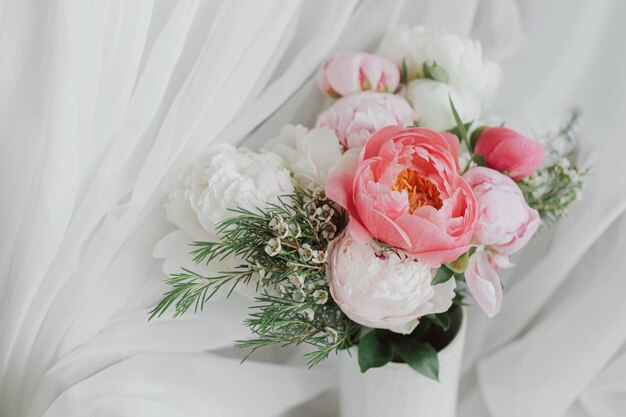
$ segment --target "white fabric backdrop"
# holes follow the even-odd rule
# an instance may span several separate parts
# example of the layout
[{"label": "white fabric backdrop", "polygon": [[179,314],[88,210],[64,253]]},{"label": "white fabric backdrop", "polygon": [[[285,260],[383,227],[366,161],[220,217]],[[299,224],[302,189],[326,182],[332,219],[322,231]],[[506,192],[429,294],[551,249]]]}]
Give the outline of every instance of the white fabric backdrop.
[{"label": "white fabric backdrop", "polygon": [[310,78],[322,59],[334,51],[373,48],[383,32],[398,22],[430,24],[480,38],[487,55],[502,62],[505,78],[493,112],[511,125],[528,131],[557,122],[572,104],[583,110],[582,156],[594,166],[585,198],[558,228],[543,231],[507,278],[503,312],[491,320],[472,310],[459,412],[460,417],[624,416],[626,410],[626,267],[621,260],[626,244],[626,176],[619,171],[626,148],[622,126],[626,110],[625,2],[618,0],[534,0],[300,1],[287,0],[239,1],[162,0],[157,1],[5,0],[0,1],[0,196],[0,417],[45,416],[336,416],[333,363],[312,371],[303,368],[297,352],[267,352],[242,366],[228,346],[245,332],[240,323],[246,308],[242,299],[214,303],[200,315],[146,322],[146,312],[163,291],[161,265],[150,256],[156,241],[172,229],[164,220],[162,180],[201,148],[216,141],[263,143],[288,121],[310,124],[324,102]]}]

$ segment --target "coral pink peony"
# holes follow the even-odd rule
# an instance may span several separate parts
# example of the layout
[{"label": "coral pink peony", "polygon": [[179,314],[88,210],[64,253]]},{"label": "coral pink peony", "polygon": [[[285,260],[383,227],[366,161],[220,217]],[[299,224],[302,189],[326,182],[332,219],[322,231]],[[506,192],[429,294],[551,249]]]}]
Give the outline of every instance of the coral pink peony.
[{"label": "coral pink peony", "polygon": [[329,280],[331,295],[343,312],[354,321],[367,327],[386,329],[399,333],[408,334],[417,326],[420,317],[424,315],[444,312],[449,309],[455,295],[454,291],[456,284],[454,278],[438,285],[432,285],[433,270],[429,265],[410,258],[400,251],[394,250],[386,250],[373,243],[357,243],[346,230],[330,244],[328,250],[327,276]]},{"label": "coral pink peony", "polygon": [[540,143],[526,138],[511,129],[500,127],[493,128],[487,128],[480,134],[475,147],[475,153],[483,157],[489,167],[493,168],[499,171],[505,171],[509,176],[515,180],[519,180],[528,177],[537,171],[542,165],[544,158],[544,148]]},{"label": "coral pink peony", "polygon": [[502,291],[498,275],[496,271],[511,266],[510,255],[524,247],[539,227],[540,219],[537,211],[529,207],[521,191],[512,179],[492,169],[483,167],[476,167],[467,171],[463,176],[474,192],[477,203],[477,214],[474,232],[473,243],[480,246],[470,258],[465,274],[467,285],[474,298],[484,311],[491,317],[499,312],[502,298]]},{"label": "coral pink peony", "polygon": [[345,96],[364,91],[371,90],[379,92],[392,93],[397,89],[400,81],[400,71],[394,62],[387,58],[363,52],[350,52],[336,55],[325,62],[317,74],[318,85],[322,91],[332,97]]},{"label": "coral pink peony", "polygon": [[374,132],[386,126],[395,126],[406,127],[414,124],[414,111],[406,100],[399,95],[370,92],[366,92],[345,97],[338,100],[328,109],[319,115],[315,127],[327,127],[334,130],[340,142],[346,149],[360,147],[369,139]]},{"label": "coral pink peony", "polygon": [[326,185],[326,195],[348,211],[350,220],[348,228],[357,241],[364,243],[374,239],[404,250],[416,258],[433,266],[452,261],[469,249],[476,213],[476,201],[470,187],[460,175],[458,169],[459,144],[456,136],[423,128],[402,129],[397,127],[387,127],[374,134],[359,153],[355,150],[347,151],[329,175]]}]

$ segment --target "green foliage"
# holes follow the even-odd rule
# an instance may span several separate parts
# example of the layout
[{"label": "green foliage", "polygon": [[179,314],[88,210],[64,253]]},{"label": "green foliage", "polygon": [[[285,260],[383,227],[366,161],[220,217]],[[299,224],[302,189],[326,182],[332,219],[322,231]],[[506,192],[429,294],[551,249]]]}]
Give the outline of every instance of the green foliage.
[{"label": "green foliage", "polygon": [[458,113],[454,104],[451,96],[449,96],[449,101],[451,108],[452,113],[454,118],[457,125],[455,129],[458,134],[457,136],[461,142],[465,144],[468,150],[470,149],[469,141],[468,136],[468,130],[472,122],[468,123],[467,126],[462,121]]},{"label": "green foliage", "polygon": [[487,127],[488,126],[480,126],[473,131],[470,138],[470,148],[471,152],[474,152],[478,139],[482,133]]},{"label": "green foliage", "polygon": [[401,79],[401,83],[406,85],[408,82],[408,73],[406,61],[406,59],[405,57],[402,61]]},{"label": "green foliage", "polygon": [[236,341],[236,347],[250,351],[248,355],[260,348],[276,344],[283,346],[306,343],[316,348],[306,356],[311,367],[324,359],[333,351],[349,348],[359,328],[343,314],[329,295],[330,290],[325,275],[326,247],[346,221],[343,212],[336,210],[320,188],[295,191],[294,195],[282,197],[277,204],[254,212],[239,208],[232,211],[234,215],[216,226],[220,242],[195,242],[191,254],[196,263],[209,263],[216,260],[237,259],[236,266],[215,276],[207,277],[186,269],[165,281],[171,288],[156,307],[150,312],[150,318],[160,316],[173,307],[175,317],[185,313],[192,307],[197,311],[222,288],[227,289],[229,295],[239,285],[255,285],[258,295],[252,311],[245,323],[257,337],[252,340]]},{"label": "green foliage", "polygon": [[[370,369],[384,366],[392,361],[405,363],[418,372],[429,378],[438,380],[439,363],[436,349],[427,341],[421,340],[435,321],[442,327],[446,319],[442,316],[447,316],[447,312],[440,315],[424,316],[418,327],[409,335],[402,335],[385,330],[369,329],[361,335],[358,345],[358,362],[362,373]],[[449,327],[449,315],[447,319]]]},{"label": "green foliage", "polygon": [[437,352],[430,344],[416,341],[412,339],[408,339],[400,343],[393,343],[393,351],[397,353],[400,358],[412,368],[421,374],[431,379],[438,381],[439,375],[439,364]]},{"label": "green foliage", "polygon": [[448,72],[441,66],[434,62],[429,66],[425,61],[423,64],[423,69],[424,77],[429,79],[448,84],[449,80]]},{"label": "green foliage", "polygon": [[431,320],[434,324],[440,327],[445,331],[446,331],[450,328],[451,322],[450,314],[447,312],[443,312],[445,313],[440,313],[427,316],[427,318]]},{"label": "green foliage", "polygon": [[[458,126],[457,126],[453,128],[446,131],[456,136],[459,140],[460,141],[462,141],[461,136],[462,135],[460,130]],[[464,122],[463,127],[467,133],[473,123],[471,120],[470,122],[465,123]]]},{"label": "green foliage", "polygon": [[584,185],[583,179],[589,170],[582,170],[578,165],[572,165],[568,159],[564,158],[556,163],[541,169],[535,174],[517,183],[521,190],[522,190],[529,205],[538,211],[542,219],[549,223],[553,223],[566,214],[569,208],[573,203],[581,198]]},{"label": "green foliage", "polygon": [[361,372],[365,372],[369,369],[384,366],[392,360],[393,354],[391,344],[387,341],[380,338],[377,331],[372,330],[364,334],[359,341],[358,354],[358,361]]},{"label": "green foliage", "polygon": [[579,115],[578,111],[572,111],[569,117],[561,128],[557,132],[546,135],[543,139],[545,143],[547,165],[542,168],[536,173],[529,177],[517,182],[518,186],[522,190],[529,205],[538,211],[542,219],[549,223],[554,223],[566,214],[573,203],[581,198],[585,178],[589,171],[575,164],[577,143],[577,130]]},{"label": "green foliage", "polygon": [[453,271],[448,268],[444,265],[442,265],[437,271],[437,272],[435,276],[432,281],[432,285],[440,284],[448,281],[453,275]]},{"label": "green foliage", "polygon": [[455,273],[464,273],[468,265],[469,257],[469,252],[466,252],[460,256],[455,260],[445,265],[450,270]]}]

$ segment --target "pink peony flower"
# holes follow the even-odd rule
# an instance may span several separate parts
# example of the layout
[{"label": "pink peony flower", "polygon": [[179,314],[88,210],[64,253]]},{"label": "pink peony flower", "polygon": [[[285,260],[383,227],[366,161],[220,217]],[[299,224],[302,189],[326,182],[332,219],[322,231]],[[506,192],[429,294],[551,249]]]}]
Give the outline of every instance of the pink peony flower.
[{"label": "pink peony flower", "polygon": [[326,185],[326,195],[348,211],[350,220],[348,228],[357,242],[365,243],[375,239],[406,251],[418,259],[433,266],[452,261],[469,249],[476,213],[476,201],[470,187],[460,175],[458,169],[459,144],[456,136],[423,128],[402,129],[397,127],[387,127],[377,132],[365,145],[361,151],[351,150],[346,152],[329,175]]},{"label": "pink peony flower", "polygon": [[496,269],[501,269],[494,262],[493,253],[480,246],[470,257],[467,268],[464,273],[466,282],[471,294],[478,304],[489,317],[493,317],[500,311],[502,302],[502,287]]},{"label": "pink peony flower", "polygon": [[537,171],[542,165],[544,158],[544,148],[540,143],[526,138],[520,134],[510,129],[501,127],[495,127],[491,128],[486,128],[480,135],[477,141],[475,149],[475,153],[483,157],[489,167],[493,168],[499,171],[505,171],[509,176],[515,180],[519,180],[528,177]]},{"label": "pink peony flower", "polygon": [[483,167],[476,167],[467,171],[463,176],[472,189],[477,201],[478,206],[473,243],[482,246],[489,246],[496,251],[505,255],[509,255],[521,249],[527,243],[537,230],[540,223],[540,219],[537,211],[528,206],[523,194],[515,182],[508,177],[492,169]]},{"label": "pink peony flower", "polygon": [[432,285],[433,272],[430,266],[422,262],[412,259],[399,251],[385,250],[374,244],[358,242],[346,231],[330,243],[328,250],[327,274],[332,296],[344,313],[355,322],[373,328],[388,329],[398,333],[408,334],[416,327],[421,316],[448,311],[454,298],[455,280],[451,279],[442,284]]},{"label": "pink peony flower", "polygon": [[396,95],[371,92],[367,92],[345,97],[338,100],[328,109],[319,115],[315,127],[328,127],[334,130],[340,142],[346,149],[360,147],[370,138],[373,133],[386,126],[396,126],[405,127],[413,125],[414,115],[413,109],[403,97]]},{"label": "pink peony flower", "polygon": [[476,167],[467,171],[463,176],[474,192],[477,203],[477,212],[473,243],[479,246],[475,253],[470,257],[465,276],[468,288],[477,302],[488,316],[492,317],[500,311],[502,298],[502,290],[497,271],[512,266],[510,255],[524,247],[537,230],[540,223],[540,219],[537,211],[529,207],[521,191],[512,179],[492,169],[483,167]]},{"label": "pink peony flower", "polygon": [[387,58],[363,52],[350,52],[336,55],[325,62],[317,74],[318,85],[322,91],[332,97],[345,96],[363,91],[370,90],[379,92],[392,93],[397,89],[400,81],[400,71],[393,61]]}]

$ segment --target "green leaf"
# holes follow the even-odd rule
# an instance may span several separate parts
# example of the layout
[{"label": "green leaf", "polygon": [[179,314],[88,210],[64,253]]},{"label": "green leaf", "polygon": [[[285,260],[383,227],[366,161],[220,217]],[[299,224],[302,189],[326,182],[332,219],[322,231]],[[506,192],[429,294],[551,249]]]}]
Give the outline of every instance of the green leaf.
[{"label": "green leaf", "polygon": [[478,140],[478,139],[482,133],[487,127],[488,126],[481,126],[477,128],[476,128],[472,134],[471,133],[470,142],[470,147],[472,152],[474,152],[475,147]]},{"label": "green leaf", "polygon": [[[459,139],[459,141],[463,140],[461,138],[461,133],[460,133],[458,128],[456,127],[453,128],[446,131],[453,134]],[[473,121],[469,121],[471,122],[464,123],[465,130],[466,132],[469,131],[470,128],[473,123]]]},{"label": "green leaf", "polygon": [[400,358],[412,368],[423,375],[431,379],[438,381],[439,365],[437,351],[428,343],[417,342],[410,339],[408,340],[403,339],[403,342],[397,341],[393,343],[393,348]]},{"label": "green leaf", "polygon": [[469,257],[468,252],[465,252],[465,253],[458,257],[457,259],[450,263],[446,264],[446,267],[455,273],[462,273],[466,270],[468,263]]},{"label": "green leaf", "polygon": [[358,346],[358,361],[362,374],[371,368],[382,367],[391,361],[392,357],[392,347],[385,341],[380,340],[377,336],[376,331],[372,331],[365,334],[360,340]]},{"label": "green leaf", "polygon": [[447,71],[443,67],[439,65],[434,61],[432,65],[428,65],[425,61],[423,64],[423,69],[424,77],[440,82],[448,84],[449,78]]},{"label": "green leaf", "polygon": [[440,284],[446,282],[452,277],[453,273],[454,272],[445,266],[443,264],[438,270],[435,276],[432,281],[432,285]]},{"label": "green leaf", "polygon": [[[410,335],[411,338],[418,340],[426,334],[430,329],[433,323],[429,320],[420,320],[419,324],[418,325]],[[402,336],[405,337],[407,336]]]},{"label": "green leaf", "polygon": [[407,84],[408,80],[408,72],[406,63],[406,59],[405,57],[402,61],[401,81],[402,84]]},{"label": "green leaf", "polygon": [[485,159],[483,156],[475,154],[472,159],[478,166],[487,166],[487,164]]},{"label": "green leaf", "polygon": [[469,150],[469,140],[467,134],[467,130],[459,115],[453,102],[451,96],[449,96],[449,101],[451,108],[453,116],[457,125],[456,129],[458,130],[459,136],[462,142],[465,142]]},{"label": "green leaf", "polygon": [[446,312],[442,313],[425,316],[428,318],[436,325],[443,328],[444,331],[446,331],[450,328],[451,320],[450,315]]}]

